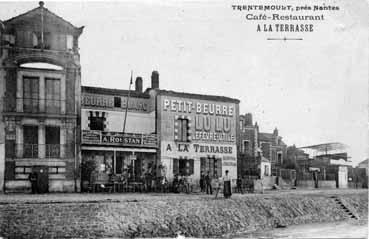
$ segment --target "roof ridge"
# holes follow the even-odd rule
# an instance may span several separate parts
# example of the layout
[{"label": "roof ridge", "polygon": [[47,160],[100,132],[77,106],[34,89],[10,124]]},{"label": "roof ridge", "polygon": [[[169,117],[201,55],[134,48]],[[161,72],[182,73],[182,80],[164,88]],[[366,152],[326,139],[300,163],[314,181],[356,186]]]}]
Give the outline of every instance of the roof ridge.
[{"label": "roof ridge", "polygon": [[39,6],[26,12],[13,17],[7,20],[3,21],[5,24],[10,22],[18,18],[20,18],[27,15],[40,9],[44,9],[46,13],[51,14],[49,15],[53,16],[66,23],[71,27],[75,29],[83,29],[84,27],[85,26],[79,27],[74,26],[71,22],[70,22],[66,20],[60,16],[56,14],[47,8],[42,6]]}]

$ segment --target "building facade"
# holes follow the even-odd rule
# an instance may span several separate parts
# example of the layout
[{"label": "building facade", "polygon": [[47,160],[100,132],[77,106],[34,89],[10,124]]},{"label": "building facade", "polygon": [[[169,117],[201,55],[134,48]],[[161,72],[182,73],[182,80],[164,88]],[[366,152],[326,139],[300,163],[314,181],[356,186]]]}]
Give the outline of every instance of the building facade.
[{"label": "building facade", "polygon": [[239,126],[238,155],[239,166],[238,171],[240,175],[263,176],[278,176],[278,172],[282,167],[283,162],[287,155],[287,145],[282,141],[282,137],[278,135],[278,131],[276,128],[272,134],[268,133],[259,132],[259,127],[257,123],[253,124],[252,113],[248,113],[244,115],[240,115],[239,120]]},{"label": "building facade", "polygon": [[169,181],[176,175],[187,176],[194,183],[198,183],[201,173],[219,177],[223,176],[225,171],[228,170],[231,177],[235,179],[237,176],[237,128],[239,104],[239,100],[225,97],[193,94],[161,90],[155,90],[150,93],[155,95],[157,110],[157,129],[160,139],[160,150],[158,154],[160,162],[163,166],[165,174]]},{"label": "building facade", "polygon": [[82,87],[81,117],[82,137],[82,175],[83,185],[87,185],[90,182],[91,172],[88,172],[88,165],[92,163],[97,170],[98,177],[102,178],[106,178],[110,175],[120,176],[126,172],[130,174],[130,180],[137,181],[141,178],[150,170],[155,170],[157,161],[156,156],[158,144],[155,126],[155,106],[149,94],[142,92],[142,78],[136,78],[136,89],[132,91],[90,87]]},{"label": "building facade", "polygon": [[28,178],[29,173],[33,171],[37,173],[40,192],[67,191],[74,191],[78,189],[79,120],[80,104],[80,86],[81,78],[78,47],[78,39],[82,32],[83,28],[78,28],[51,12],[40,1],[40,6],[30,11],[3,22],[0,52],[0,87],[1,107],[0,142],[2,146],[0,152],[0,178],[1,190],[10,191],[23,191],[30,190],[30,184]]}]

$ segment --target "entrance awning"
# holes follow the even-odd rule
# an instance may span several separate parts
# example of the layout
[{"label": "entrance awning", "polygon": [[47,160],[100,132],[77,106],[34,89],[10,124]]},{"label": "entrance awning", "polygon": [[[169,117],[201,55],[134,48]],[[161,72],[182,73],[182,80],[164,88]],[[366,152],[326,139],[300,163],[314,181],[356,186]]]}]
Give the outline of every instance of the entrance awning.
[{"label": "entrance awning", "polygon": [[82,145],[81,150],[106,151],[114,151],[131,152],[143,152],[152,153],[156,153],[156,149],[142,148],[129,148],[111,147],[91,146],[83,146]]}]

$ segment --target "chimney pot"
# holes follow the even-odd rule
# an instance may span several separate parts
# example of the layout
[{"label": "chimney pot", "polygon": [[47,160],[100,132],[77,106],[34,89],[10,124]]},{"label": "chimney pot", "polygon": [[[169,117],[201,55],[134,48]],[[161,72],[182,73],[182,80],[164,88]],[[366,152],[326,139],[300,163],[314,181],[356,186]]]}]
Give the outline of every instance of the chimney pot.
[{"label": "chimney pot", "polygon": [[138,92],[142,92],[143,88],[143,82],[142,77],[137,77],[135,83],[135,91]]},{"label": "chimney pot", "polygon": [[151,88],[156,89],[160,88],[159,87],[159,75],[158,71],[153,71],[151,77]]}]

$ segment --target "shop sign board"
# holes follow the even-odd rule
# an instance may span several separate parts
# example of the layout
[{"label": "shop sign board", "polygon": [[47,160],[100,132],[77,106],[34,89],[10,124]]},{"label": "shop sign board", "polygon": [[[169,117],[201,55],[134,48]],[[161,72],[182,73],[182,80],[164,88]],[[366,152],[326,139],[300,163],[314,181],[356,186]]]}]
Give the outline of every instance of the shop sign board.
[{"label": "shop sign board", "polygon": [[[124,96],[114,96],[110,95],[94,94],[89,94],[83,93],[82,96],[82,103],[81,101],[82,106],[90,107],[105,108],[117,108],[126,109],[127,107],[127,101],[128,103],[128,111],[144,112],[148,112],[149,110],[149,104],[148,99],[130,97],[128,101],[128,97]],[[120,104],[118,108],[114,103],[114,98],[120,98]]]},{"label": "shop sign board", "polygon": [[82,144],[97,144],[101,145],[122,146],[126,146],[157,147],[157,140],[156,135],[133,134],[125,133],[125,134],[118,132],[107,132],[88,130],[82,130]]}]

